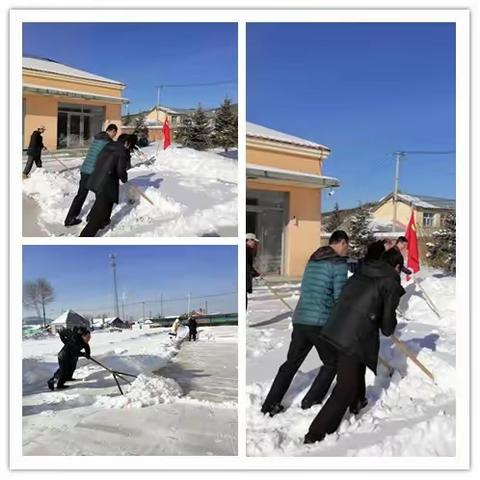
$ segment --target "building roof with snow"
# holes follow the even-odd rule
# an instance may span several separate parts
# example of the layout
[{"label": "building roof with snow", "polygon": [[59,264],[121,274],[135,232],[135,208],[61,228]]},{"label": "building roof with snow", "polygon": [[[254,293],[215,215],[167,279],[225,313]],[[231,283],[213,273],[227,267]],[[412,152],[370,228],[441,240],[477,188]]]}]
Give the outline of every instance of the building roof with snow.
[{"label": "building roof with snow", "polygon": [[329,147],[306,139],[285,133],[247,121],[246,128],[247,138],[261,139],[284,144],[293,145],[318,150],[325,150],[330,152]]},{"label": "building roof with snow", "polygon": [[40,72],[52,73],[71,77],[108,83],[119,85],[124,85],[122,82],[88,72],[63,64],[51,59],[32,56],[23,56],[22,66],[24,70],[30,70]]},{"label": "building roof with snow", "polygon": [[90,322],[82,316],[72,310],[67,310],[55,319],[51,324],[57,326],[64,325],[68,327],[73,326],[83,326],[88,327],[90,326]]},{"label": "building roof with snow", "polygon": [[[421,195],[416,195],[399,192],[397,196],[397,200],[420,209],[429,209],[452,210],[456,209],[456,200],[438,197],[429,196]],[[388,201],[393,197],[393,193],[391,193],[379,200],[378,205],[382,204]]]}]

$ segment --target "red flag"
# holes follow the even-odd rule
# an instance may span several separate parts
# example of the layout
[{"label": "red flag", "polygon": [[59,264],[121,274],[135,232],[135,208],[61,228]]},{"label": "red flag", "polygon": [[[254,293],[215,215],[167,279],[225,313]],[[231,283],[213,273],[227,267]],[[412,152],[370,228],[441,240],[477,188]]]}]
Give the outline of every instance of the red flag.
[{"label": "red flag", "polygon": [[163,125],[162,129],[163,139],[163,148],[164,150],[168,148],[171,144],[170,129],[168,121],[168,117],[166,115]]},{"label": "red flag", "polygon": [[412,209],[410,218],[405,235],[408,241],[407,249],[408,253],[407,267],[415,273],[419,271],[420,268],[418,243],[416,231],[416,227],[414,213],[413,209]]}]

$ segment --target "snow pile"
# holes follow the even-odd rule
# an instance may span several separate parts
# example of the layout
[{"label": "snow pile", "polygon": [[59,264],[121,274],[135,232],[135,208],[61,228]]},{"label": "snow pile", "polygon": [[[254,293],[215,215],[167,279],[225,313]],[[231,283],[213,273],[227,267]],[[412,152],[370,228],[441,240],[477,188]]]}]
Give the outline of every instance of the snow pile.
[{"label": "snow pile", "polygon": [[303,438],[322,405],[317,405],[308,410],[301,410],[300,403],[318,373],[319,358],[313,349],[295,377],[282,403],[287,410],[271,418],[262,414],[260,410],[278,368],[285,360],[290,338],[291,315],[280,302],[267,295],[262,287],[249,303],[249,328],[247,332],[247,456],[300,456],[304,455],[327,456],[455,456],[455,390],[456,380],[455,357],[455,278],[428,271],[421,284],[440,312],[441,320],[430,309],[415,285],[409,285],[401,306],[396,335],[434,375],[435,383],[386,338],[381,338],[380,356],[393,366],[395,371],[391,378],[383,366],[379,366],[377,377],[367,369],[366,380],[368,405],[357,417],[347,412],[337,432],[313,445],[303,445]]},{"label": "snow pile", "polygon": [[123,387],[124,395],[120,396],[102,396],[98,398],[94,406],[101,408],[139,408],[166,403],[172,403],[183,394],[181,387],[172,379],[161,377],[151,377],[144,375],[139,375],[131,385]]},{"label": "snow pile", "polygon": [[[235,227],[237,223],[237,182],[238,170],[236,161],[214,152],[201,152],[186,148],[171,147],[165,151],[160,150],[155,161],[148,165],[135,163],[138,159],[132,158],[133,167],[128,171],[129,182],[120,185],[120,203],[113,208],[110,226],[99,233],[104,236],[195,236],[214,233],[220,228]],[[35,169],[29,178],[23,181],[23,192],[35,200],[39,207],[38,222],[42,229],[52,235],[78,235],[82,226],[68,229],[62,227],[65,217],[78,188],[80,173],[76,166],[80,166],[82,158],[68,160],[74,164],[72,171],[54,172],[60,167],[54,162],[42,169]],[[81,216],[84,220],[87,213],[93,205],[94,197],[91,193],[85,203]],[[156,155],[156,144],[143,149],[147,157]],[[135,187],[150,199],[151,203],[130,187]]]}]

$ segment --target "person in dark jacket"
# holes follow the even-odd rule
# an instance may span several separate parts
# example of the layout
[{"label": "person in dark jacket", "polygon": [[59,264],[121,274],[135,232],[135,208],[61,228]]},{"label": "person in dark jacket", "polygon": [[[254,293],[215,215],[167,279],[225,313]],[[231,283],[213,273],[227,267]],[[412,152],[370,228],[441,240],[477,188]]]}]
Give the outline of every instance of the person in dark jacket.
[{"label": "person in dark jacket", "polygon": [[253,278],[256,278],[262,275],[253,267],[254,260],[258,246],[259,241],[255,234],[251,233],[247,233],[246,236],[246,306],[248,306],[248,294],[251,294],[253,289]]},{"label": "person in dark jacket", "polygon": [[100,132],[94,136],[92,143],[90,145],[83,163],[80,170],[80,181],[77,193],[68,212],[64,223],[66,227],[74,226],[82,222],[78,217],[80,213],[89,191],[88,186],[89,179],[95,168],[97,159],[100,153],[107,144],[111,143],[117,134],[118,130],[117,126],[114,124],[110,124],[105,131]]},{"label": "person in dark jacket", "polygon": [[366,261],[359,272],[351,277],[346,284],[321,334],[338,352],[336,365],[337,381],[334,390],[312,423],[304,440],[305,443],[313,443],[336,431],[346,411],[350,407],[359,410],[358,404],[360,400],[362,406],[366,406],[364,377],[366,366],[376,374],[380,341],[379,330],[387,337],[393,334],[397,325],[396,311],[401,297],[405,292],[400,283],[400,272],[403,267],[403,257],[397,249],[390,249],[383,254],[381,259]]},{"label": "person in dark jacket", "polygon": [[57,389],[69,388],[64,383],[73,379],[73,375],[79,357],[90,358],[90,348],[89,343],[91,336],[89,330],[84,327],[74,327],[74,330],[64,329],[60,332],[60,337],[64,345],[58,355],[58,359],[59,367],[52,377],[47,382],[48,388],[53,391],[55,387],[55,379],[57,382]]},{"label": "person in dark jacket", "polygon": [[126,183],[128,179],[127,170],[130,160],[130,154],[136,143],[137,139],[136,135],[121,134],[117,141],[106,145],[98,157],[95,168],[88,181],[88,188],[96,193],[96,200],[88,216],[88,223],[82,231],[80,237],[94,237],[99,230],[106,227],[110,222],[110,216],[112,211],[113,205],[119,202],[119,181]]},{"label": "person in dark jacket", "polygon": [[29,146],[27,150],[27,162],[23,172],[23,178],[28,178],[34,162],[38,169],[42,167],[42,162],[41,157],[42,151],[46,149],[45,145],[43,143],[43,139],[42,135],[46,130],[45,126],[41,125],[32,133],[30,140]]},{"label": "person in dark jacket", "polygon": [[189,336],[189,341],[191,341],[193,337],[193,342],[194,341],[196,341],[197,331],[197,323],[196,319],[192,316],[190,316],[188,320]]},{"label": "person in dark jacket", "polygon": [[329,240],[329,245],[318,249],[312,254],[307,264],[302,281],[300,297],[292,318],[293,329],[286,362],[280,367],[273,383],[261,409],[262,413],[272,416],[284,410],[281,402],[299,368],[314,346],[323,364],[311,387],[301,402],[301,407],[306,410],[313,405],[321,402],[328,390],[336,374],[335,365],[336,359],[334,350],[320,335],[338,298],[347,279],[348,268],[346,262],[349,240],[348,235],[343,231],[334,231]]}]

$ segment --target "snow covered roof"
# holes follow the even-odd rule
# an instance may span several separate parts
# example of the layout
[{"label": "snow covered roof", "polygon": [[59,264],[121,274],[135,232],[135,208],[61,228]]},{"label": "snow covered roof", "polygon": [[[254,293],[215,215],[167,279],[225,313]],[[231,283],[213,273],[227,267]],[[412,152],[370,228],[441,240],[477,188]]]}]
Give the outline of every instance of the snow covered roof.
[{"label": "snow covered roof", "polygon": [[[400,192],[398,195],[399,200],[419,208],[427,209],[431,209],[454,210],[456,206],[456,200],[430,196],[420,195],[416,195],[408,194]],[[379,204],[383,203],[393,197],[393,193],[391,193],[379,200]]]},{"label": "snow covered roof", "polygon": [[85,325],[89,323],[85,318],[72,310],[67,310],[55,319],[51,324],[54,325],[66,325],[67,323],[80,324]]},{"label": "snow covered roof", "polygon": [[269,166],[247,163],[246,168],[247,179],[252,179],[268,181],[282,181],[286,183],[293,184],[315,188],[319,188],[339,187],[340,183],[338,179],[330,177],[277,168]]},{"label": "snow covered roof", "polygon": [[93,324],[96,325],[110,324],[117,319],[120,320],[119,317],[110,317],[108,318],[94,318],[92,321]]},{"label": "snow covered roof", "polygon": [[118,81],[84,71],[46,58],[24,56],[22,65],[24,69],[59,74],[83,79],[92,80],[119,85],[124,85],[123,83]]},{"label": "snow covered roof", "polygon": [[295,145],[318,150],[326,150],[330,151],[330,149],[324,145],[317,143],[272,129],[256,124],[247,121],[246,127],[247,137],[251,137],[273,141],[281,143]]}]

